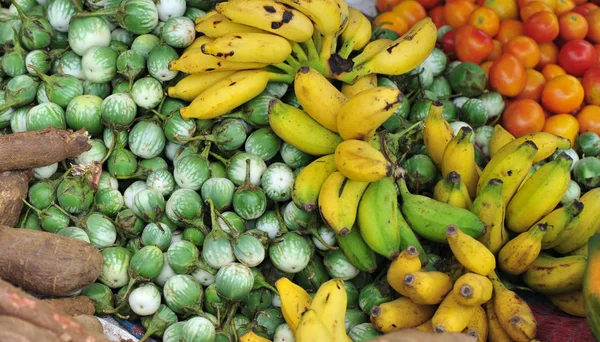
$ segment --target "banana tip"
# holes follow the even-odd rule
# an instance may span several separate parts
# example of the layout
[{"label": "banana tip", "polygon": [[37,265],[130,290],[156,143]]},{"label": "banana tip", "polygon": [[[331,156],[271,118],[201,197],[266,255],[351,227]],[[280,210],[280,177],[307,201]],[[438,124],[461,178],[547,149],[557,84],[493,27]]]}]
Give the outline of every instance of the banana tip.
[{"label": "banana tip", "polygon": [[419,254],[418,249],[414,246],[411,245],[407,247],[406,250],[409,255],[418,256]]},{"label": "banana tip", "polygon": [[380,316],[382,312],[381,307],[376,305],[377,306],[373,306],[370,313],[372,317],[376,317],[375,318]]},{"label": "banana tip", "polygon": [[338,235],[343,236],[348,235],[350,232],[351,231],[347,228],[342,228],[338,233]]},{"label": "banana tip", "polygon": [[436,333],[443,333],[445,332],[445,328],[443,326],[439,325],[433,328],[433,332]]},{"label": "banana tip", "polygon": [[303,208],[305,211],[310,212],[314,211],[316,208],[316,204],[314,203],[308,203],[304,205]]},{"label": "banana tip", "polygon": [[469,298],[472,296],[472,289],[470,285],[466,284],[464,285],[462,285],[459,291],[459,293],[462,297]]},{"label": "banana tip", "polygon": [[447,226],[445,233],[446,236],[452,236],[458,234],[458,227],[455,225],[452,224]]},{"label": "banana tip", "polygon": [[406,274],[404,277],[404,284],[409,286],[413,284],[415,282],[416,278],[413,274]]},{"label": "banana tip", "polygon": [[310,71],[310,67],[306,66],[302,66],[298,71],[298,73],[305,74],[306,74]]}]

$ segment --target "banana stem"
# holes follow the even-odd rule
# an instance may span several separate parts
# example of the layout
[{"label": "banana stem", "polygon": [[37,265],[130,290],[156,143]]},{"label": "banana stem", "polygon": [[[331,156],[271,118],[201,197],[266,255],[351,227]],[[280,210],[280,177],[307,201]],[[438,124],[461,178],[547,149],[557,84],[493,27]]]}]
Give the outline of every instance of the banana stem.
[{"label": "banana stem", "polygon": [[295,55],[296,55],[296,59],[301,63],[303,63],[307,61],[308,59],[308,57],[306,53],[299,43],[295,42],[293,42],[292,45],[292,50]]},{"label": "banana stem", "polygon": [[[314,35],[312,39],[302,44],[305,44],[308,55],[308,61],[318,60],[319,58],[319,54],[316,45],[315,46]],[[316,35],[320,37],[318,34]]]},{"label": "banana stem", "polygon": [[285,63],[279,63],[275,64],[272,64],[270,65],[281,70],[287,73],[287,74],[291,74],[294,73],[294,67],[291,66]]},{"label": "banana stem", "polygon": [[347,59],[352,52],[356,42],[353,38],[348,40],[344,41],[342,46],[339,52],[338,53],[342,58]]},{"label": "banana stem", "polygon": [[327,35],[329,36],[325,36],[321,47],[319,58],[323,61],[328,61],[331,56],[333,50],[336,42],[336,36],[334,35]]},{"label": "banana stem", "polygon": [[293,68],[297,69],[301,67],[301,64],[294,56],[290,55],[286,58],[286,63],[287,63]]},{"label": "banana stem", "polygon": [[270,81],[286,83],[287,84],[292,84],[294,80],[295,72],[294,73],[284,74],[270,73]]}]

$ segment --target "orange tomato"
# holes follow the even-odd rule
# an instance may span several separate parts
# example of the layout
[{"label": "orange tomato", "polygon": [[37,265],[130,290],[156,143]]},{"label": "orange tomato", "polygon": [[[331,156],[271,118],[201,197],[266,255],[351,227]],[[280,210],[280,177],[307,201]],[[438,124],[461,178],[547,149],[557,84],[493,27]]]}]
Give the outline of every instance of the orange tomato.
[{"label": "orange tomato", "polygon": [[499,58],[502,54],[503,46],[498,40],[494,40],[492,41],[493,45],[492,52],[490,53],[486,59],[488,61],[494,61]]},{"label": "orange tomato", "polygon": [[600,44],[595,44],[594,47],[597,53],[598,59],[597,64],[600,64]]},{"label": "orange tomato", "polygon": [[385,12],[390,10],[399,3],[400,3],[401,0],[377,0],[376,3],[376,8],[377,8],[379,12]]},{"label": "orange tomato", "polygon": [[444,7],[443,5],[435,7],[428,12],[428,15],[432,20],[438,29],[443,26],[446,25],[444,14]]},{"label": "orange tomato", "polygon": [[547,4],[543,2],[539,1],[534,1],[526,4],[525,5],[525,6],[520,9],[520,18],[524,21],[534,14],[542,11],[553,12],[553,9]]},{"label": "orange tomato", "polygon": [[586,16],[587,21],[589,26],[588,30],[587,37],[590,40],[594,43],[600,43],[600,8],[590,10]]},{"label": "orange tomato", "polygon": [[538,46],[536,42],[532,39],[526,36],[518,36],[508,41],[503,47],[503,53],[509,53],[515,56],[523,65],[526,69],[535,67],[539,63],[540,57],[540,51]]},{"label": "orange tomato", "polygon": [[579,123],[576,117],[570,114],[558,114],[550,117],[546,119],[544,124],[543,131],[544,132],[552,133],[556,135],[571,140],[571,146],[573,146],[576,138],[579,131]]},{"label": "orange tomato", "polygon": [[536,68],[541,70],[548,64],[552,63],[556,64],[558,61],[558,57],[559,51],[557,46],[552,42],[546,43],[538,44],[540,51],[540,60]]},{"label": "orange tomato", "polygon": [[550,80],[546,83],[542,92],[541,102],[546,109],[554,113],[570,113],[576,110],[582,103],[584,99],[584,90],[582,85],[576,77],[569,75],[561,75]]},{"label": "orange tomato", "polygon": [[593,9],[597,8],[599,7],[595,4],[591,3],[585,3],[585,4],[577,6],[573,10],[573,11],[582,15],[585,16]]},{"label": "orange tomato", "polygon": [[517,19],[519,15],[518,6],[517,2],[514,0],[486,0],[483,2],[483,6],[490,8],[495,11],[498,15],[501,21],[509,19]]},{"label": "orange tomato", "polygon": [[526,73],[522,63],[515,57],[511,54],[504,53],[492,65],[489,72],[489,81],[491,88],[503,95],[511,97],[516,96],[525,88],[526,82]]},{"label": "orange tomato", "polygon": [[525,87],[521,93],[515,98],[519,99],[531,99],[539,102],[546,80],[542,74],[538,71],[534,69],[526,69],[526,83]]},{"label": "orange tomato", "polygon": [[586,37],[588,30],[588,23],[584,16],[578,13],[573,12],[569,12],[564,14],[559,17],[559,21],[560,37],[567,41],[569,40],[582,39]]},{"label": "orange tomato", "polygon": [[557,0],[557,5],[554,12],[558,16],[569,12],[573,10],[576,6],[575,2],[572,0]]},{"label": "orange tomato", "polygon": [[473,11],[468,21],[469,24],[487,33],[490,37],[494,37],[498,33],[500,23],[498,15],[492,10],[486,7],[480,7]]},{"label": "orange tomato", "polygon": [[399,35],[402,35],[408,31],[409,29],[408,23],[401,18],[395,13],[391,12],[382,12],[374,21],[374,25],[380,25],[381,28],[387,29],[393,31]]},{"label": "orange tomato", "polygon": [[493,61],[486,61],[480,65],[481,68],[484,72],[486,76],[486,78],[489,78],[489,71],[493,63]]},{"label": "orange tomato", "polygon": [[540,1],[546,4],[554,11],[557,5],[557,1],[559,0],[518,0],[519,8],[523,8],[525,6],[529,3],[537,1]]},{"label": "orange tomato", "polygon": [[466,0],[450,0],[445,3],[444,9],[444,16],[447,24],[455,28],[458,28],[466,24],[471,14],[475,9],[476,5]]},{"label": "orange tomato", "polygon": [[524,24],[524,31],[526,35],[532,38],[539,43],[543,43],[550,42],[557,38],[559,34],[559,28],[558,19],[556,15],[550,12],[538,12],[529,17]]},{"label": "orange tomato", "polygon": [[506,44],[509,40],[517,36],[523,35],[524,30],[522,22],[514,19],[511,19],[500,22],[499,30],[495,38],[497,40],[502,44]]},{"label": "orange tomato", "polygon": [[577,6],[583,5],[588,1],[586,0],[574,0],[574,1]]},{"label": "orange tomato", "polygon": [[507,106],[502,116],[502,124],[513,136],[518,137],[542,131],[545,121],[545,117],[543,109],[537,102],[530,99],[519,99],[521,100],[516,100]]},{"label": "orange tomato", "polygon": [[549,81],[557,77],[562,75],[566,75],[566,71],[561,67],[558,64],[550,63],[543,67],[542,71],[541,71],[547,81]]},{"label": "orange tomato", "polygon": [[588,131],[593,132],[600,135],[600,106],[594,105],[586,105],[577,115],[577,120],[579,124],[579,133],[583,133]]},{"label": "orange tomato", "polygon": [[414,24],[428,16],[424,8],[418,1],[412,0],[401,1],[395,8],[391,11],[395,13],[407,23],[409,27],[412,27]]}]

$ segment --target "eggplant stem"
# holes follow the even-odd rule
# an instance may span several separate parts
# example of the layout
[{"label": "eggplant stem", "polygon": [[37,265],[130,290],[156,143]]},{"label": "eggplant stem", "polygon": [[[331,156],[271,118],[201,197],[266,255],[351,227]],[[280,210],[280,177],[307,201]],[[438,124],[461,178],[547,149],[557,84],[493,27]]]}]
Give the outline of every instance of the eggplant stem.
[{"label": "eggplant stem", "polygon": [[288,233],[289,231],[289,230],[285,224],[285,222],[281,215],[278,201],[274,203],[275,209],[276,217],[280,228],[283,234],[284,233]]},{"label": "eggplant stem", "polygon": [[419,120],[407,128],[399,132],[390,135],[392,138],[398,141],[404,137],[408,135],[421,126],[424,122],[424,120]]},{"label": "eggplant stem", "polygon": [[115,129],[112,130],[113,138],[109,149],[104,157],[101,161],[100,163],[103,164],[111,155],[116,145],[116,141],[115,137],[119,136],[118,135]]},{"label": "eggplant stem", "polygon": [[228,160],[213,152],[209,152],[210,156],[214,157],[214,158],[223,163],[226,165],[229,163],[229,160]]},{"label": "eggplant stem", "polygon": [[229,229],[233,238],[236,239],[240,236],[240,234],[230,222],[215,208],[214,210],[217,217],[221,219]]},{"label": "eggplant stem", "polygon": [[80,225],[81,220],[67,212],[62,208],[60,206],[53,202],[52,205],[53,206],[62,213],[70,218],[71,221],[75,222],[77,226],[81,226]]}]

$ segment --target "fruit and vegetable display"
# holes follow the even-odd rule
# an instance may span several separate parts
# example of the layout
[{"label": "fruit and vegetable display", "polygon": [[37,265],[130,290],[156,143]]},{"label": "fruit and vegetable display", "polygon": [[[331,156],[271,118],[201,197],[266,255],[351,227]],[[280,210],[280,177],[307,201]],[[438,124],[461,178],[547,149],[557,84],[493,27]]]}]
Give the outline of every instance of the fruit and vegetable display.
[{"label": "fruit and vegetable display", "polygon": [[0,288],[0,340],[46,341],[108,341],[92,315],[128,320],[146,329],[140,341],[367,341],[395,334],[431,342],[440,336],[459,341],[546,341],[524,293],[536,293],[566,315],[587,321],[586,338],[600,340],[600,24],[600,7],[584,0],[378,0],[379,15],[371,19],[342,0],[119,0],[12,0],[0,10]]}]

